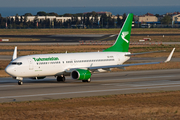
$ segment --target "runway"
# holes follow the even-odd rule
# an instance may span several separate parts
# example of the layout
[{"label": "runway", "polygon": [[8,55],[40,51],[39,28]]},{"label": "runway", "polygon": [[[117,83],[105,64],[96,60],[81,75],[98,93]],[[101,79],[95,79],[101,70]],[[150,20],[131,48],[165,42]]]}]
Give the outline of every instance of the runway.
[{"label": "runway", "polygon": [[17,81],[10,78],[0,78],[0,102],[6,102],[25,101],[40,100],[55,99],[66,98],[83,97],[96,96],[105,95],[122,94],[137,93],[156,92],[167,91],[180,90],[180,69],[172,69],[168,70],[159,70],[137,71],[132,71],[118,72],[106,73],[92,74],[92,83],[84,83],[80,81],[76,80],[72,80],[70,77],[66,77],[66,83],[57,83],[55,77],[49,77],[43,80],[38,80],[24,79],[24,84],[20,86],[17,85]]}]

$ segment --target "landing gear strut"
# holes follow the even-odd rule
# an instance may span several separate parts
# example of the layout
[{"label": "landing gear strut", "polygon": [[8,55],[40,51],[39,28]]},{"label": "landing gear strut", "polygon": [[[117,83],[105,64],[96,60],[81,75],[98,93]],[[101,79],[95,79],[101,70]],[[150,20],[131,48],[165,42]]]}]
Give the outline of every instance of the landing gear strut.
[{"label": "landing gear strut", "polygon": [[22,85],[23,83],[22,79],[21,81],[20,79],[18,82],[18,85]]},{"label": "landing gear strut", "polygon": [[86,82],[90,83],[91,82],[91,78],[87,79],[89,80],[82,80],[82,82]]},{"label": "landing gear strut", "polygon": [[63,75],[59,76],[57,76],[57,82],[65,82],[65,76]]}]

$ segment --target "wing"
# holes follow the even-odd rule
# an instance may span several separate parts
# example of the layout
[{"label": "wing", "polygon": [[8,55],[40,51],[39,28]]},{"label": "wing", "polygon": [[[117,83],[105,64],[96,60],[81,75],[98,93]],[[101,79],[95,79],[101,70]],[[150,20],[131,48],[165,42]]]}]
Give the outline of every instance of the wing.
[{"label": "wing", "polygon": [[118,65],[114,65],[102,66],[97,66],[93,67],[92,64],[90,67],[84,68],[76,68],[66,69],[65,72],[72,72],[74,70],[78,69],[82,69],[94,71],[98,69],[102,69],[117,68],[122,68],[131,66],[142,65],[148,65],[153,64],[166,63],[170,61],[174,52],[175,48],[173,48],[173,49],[168,57],[165,61],[154,62],[142,63],[127,64]]},{"label": "wing", "polygon": [[136,53],[127,54],[124,56],[132,56],[145,54],[152,53],[154,53],[163,52],[167,50],[163,50],[161,51],[154,51],[148,52]]}]

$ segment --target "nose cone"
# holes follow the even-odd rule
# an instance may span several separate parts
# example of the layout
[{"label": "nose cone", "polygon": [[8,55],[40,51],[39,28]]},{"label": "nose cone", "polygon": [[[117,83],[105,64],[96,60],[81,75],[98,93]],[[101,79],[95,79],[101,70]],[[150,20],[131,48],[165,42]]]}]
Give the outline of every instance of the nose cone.
[{"label": "nose cone", "polygon": [[15,75],[13,75],[14,71],[14,67],[13,67],[9,65],[5,68],[5,72],[10,75],[13,76]]}]

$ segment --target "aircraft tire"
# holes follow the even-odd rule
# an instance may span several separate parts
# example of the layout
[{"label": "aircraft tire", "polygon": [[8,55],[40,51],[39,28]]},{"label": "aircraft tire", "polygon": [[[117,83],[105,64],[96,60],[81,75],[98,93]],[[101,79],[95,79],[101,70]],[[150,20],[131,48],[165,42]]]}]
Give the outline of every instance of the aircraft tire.
[{"label": "aircraft tire", "polygon": [[64,75],[61,79],[62,82],[65,82],[65,77]]},{"label": "aircraft tire", "polygon": [[57,78],[57,82],[65,82],[65,76],[58,76]]},{"label": "aircraft tire", "polygon": [[61,77],[59,75],[57,78],[57,82],[61,82]]},{"label": "aircraft tire", "polygon": [[18,80],[18,85],[22,85],[23,83],[24,82],[20,80],[19,82]]},{"label": "aircraft tire", "polygon": [[87,79],[89,80],[82,80],[82,82],[86,82],[90,83],[91,82],[91,78]]},{"label": "aircraft tire", "polygon": [[91,82],[91,78],[90,77],[87,81],[89,84]]}]

